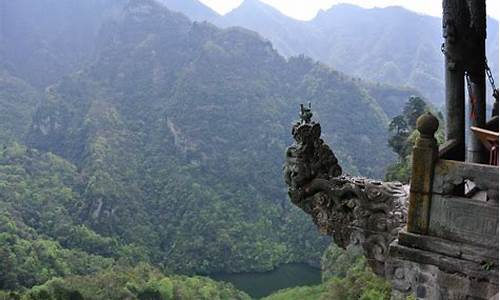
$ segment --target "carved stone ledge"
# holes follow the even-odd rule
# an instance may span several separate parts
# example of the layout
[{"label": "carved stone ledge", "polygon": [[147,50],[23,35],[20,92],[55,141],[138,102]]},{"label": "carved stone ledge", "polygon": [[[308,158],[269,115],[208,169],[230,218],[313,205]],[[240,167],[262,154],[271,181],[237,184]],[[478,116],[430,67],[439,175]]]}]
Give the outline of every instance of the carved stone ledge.
[{"label": "carved stone ledge", "polygon": [[356,245],[361,246],[368,261],[375,273],[384,276],[385,270],[384,266],[390,243],[396,239],[398,233],[405,225],[407,221],[408,187],[396,182],[382,182],[365,178],[342,175],[342,170],[333,152],[320,137],[321,133],[321,127],[318,123],[301,121],[295,124],[292,131],[295,143],[287,149],[284,170],[285,181],[289,187],[288,191],[291,201],[296,205],[312,216],[314,222],[322,233],[332,236],[338,246],[345,248],[350,245]]},{"label": "carved stone ledge", "polygon": [[421,249],[430,246],[435,247],[437,242],[445,251],[450,249],[454,244],[444,240],[438,241],[434,238],[428,236],[414,235],[411,239],[413,243],[418,243],[419,247],[408,246],[396,241],[390,246],[390,258],[386,264],[386,278],[391,282],[393,289],[393,300],[406,299],[407,295],[414,294],[417,299],[439,299],[448,300],[489,299],[498,292],[498,266],[493,266],[490,270],[482,263],[475,261],[476,257],[472,260],[467,257],[453,254],[453,257],[442,253],[437,253],[433,249],[429,251]]}]

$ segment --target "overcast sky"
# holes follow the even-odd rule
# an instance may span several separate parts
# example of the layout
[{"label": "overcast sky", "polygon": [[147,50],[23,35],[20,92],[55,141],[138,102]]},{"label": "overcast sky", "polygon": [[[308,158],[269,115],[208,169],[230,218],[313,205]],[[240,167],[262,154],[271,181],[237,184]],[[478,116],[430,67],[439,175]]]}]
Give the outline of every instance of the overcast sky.
[{"label": "overcast sky", "polygon": [[[379,7],[384,7],[392,5],[402,6],[414,11],[435,16],[441,16],[442,11],[441,4],[442,0],[260,0],[278,9],[283,13],[289,16],[297,19],[306,20],[312,19],[320,9],[327,9],[336,4],[341,3],[352,3],[366,8]],[[244,0],[199,0],[218,12],[224,14],[237,7]],[[487,0],[487,11],[488,15],[492,16],[498,20],[500,15],[500,0]]]}]

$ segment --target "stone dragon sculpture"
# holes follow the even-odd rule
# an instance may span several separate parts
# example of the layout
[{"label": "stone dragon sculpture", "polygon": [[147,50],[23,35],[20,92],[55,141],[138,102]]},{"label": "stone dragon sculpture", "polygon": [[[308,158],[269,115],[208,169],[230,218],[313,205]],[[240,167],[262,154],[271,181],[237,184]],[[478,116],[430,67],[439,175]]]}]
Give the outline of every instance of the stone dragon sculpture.
[{"label": "stone dragon sculpture", "polygon": [[385,276],[385,263],[390,243],[397,238],[397,233],[406,225],[407,219],[408,195],[408,187],[396,182],[384,182],[342,174],[342,170],[335,155],[328,145],[321,138],[321,125],[312,121],[312,111],[308,108],[301,107],[301,119],[293,126],[292,134],[295,141],[286,151],[286,161],[283,169],[284,179],[288,187],[288,193],[291,201],[297,206],[312,216],[314,222],[322,233],[332,236],[336,244],[343,248],[352,245],[361,247],[373,271],[380,276]]}]

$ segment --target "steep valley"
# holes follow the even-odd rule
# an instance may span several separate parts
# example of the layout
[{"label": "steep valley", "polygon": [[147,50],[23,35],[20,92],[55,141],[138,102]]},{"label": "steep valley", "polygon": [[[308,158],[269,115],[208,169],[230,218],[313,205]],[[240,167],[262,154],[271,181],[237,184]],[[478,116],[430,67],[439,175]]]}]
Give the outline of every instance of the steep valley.
[{"label": "steep valley", "polygon": [[[18,291],[35,286],[29,293],[53,293],[65,287],[68,294],[77,289],[84,298],[107,289],[98,280],[115,282],[118,295],[138,295],[174,289],[189,299],[188,288],[208,297],[249,297],[229,286],[199,278],[178,276],[226,272],[267,271],[286,263],[308,263],[317,267],[330,239],[321,236],[309,219],[288,201],[281,173],[285,148],[289,143],[290,126],[298,117],[299,103],[312,102],[315,118],[322,122],[324,133],[346,172],[381,178],[387,165],[396,159],[387,146],[387,123],[398,112],[393,103],[403,103],[417,91],[363,82],[304,56],[285,58],[256,33],[242,28],[221,29],[207,22],[193,23],[183,15],[169,10],[152,0],[132,0],[125,4],[95,0],[79,2],[83,12],[101,9],[101,18],[82,14],[72,22],[79,30],[68,27],[53,39],[41,32],[31,35],[28,44],[16,43],[16,36],[5,34],[13,19],[3,19],[0,37],[0,202],[0,264],[0,290]],[[12,6],[0,0],[3,13],[12,16],[18,13],[31,20],[22,30],[33,33],[38,23],[50,24],[51,17],[24,8],[40,0],[24,0]],[[42,0],[59,8],[58,15],[71,16],[64,0]],[[12,58],[21,48],[34,62]],[[64,16],[56,27],[73,20]],[[81,43],[93,47],[75,51]],[[199,285],[208,289],[194,289]]]}]

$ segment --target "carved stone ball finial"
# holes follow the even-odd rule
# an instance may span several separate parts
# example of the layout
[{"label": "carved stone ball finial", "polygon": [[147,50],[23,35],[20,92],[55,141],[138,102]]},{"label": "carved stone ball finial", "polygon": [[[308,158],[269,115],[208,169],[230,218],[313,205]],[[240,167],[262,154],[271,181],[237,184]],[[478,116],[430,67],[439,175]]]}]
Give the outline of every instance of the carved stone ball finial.
[{"label": "carved stone ball finial", "polygon": [[439,122],[437,118],[431,113],[430,112],[426,112],[426,113],[422,115],[417,119],[416,126],[422,138],[432,138],[438,129],[439,127]]},{"label": "carved stone ball finial", "polygon": [[438,157],[438,147],[437,142],[434,136],[439,126],[439,120],[429,112],[418,117],[416,126],[421,135],[417,138],[412,154],[412,168],[410,194],[410,202],[408,214],[407,231],[412,233],[423,234],[427,234],[429,223],[429,210],[431,198],[434,169],[434,164]]}]

